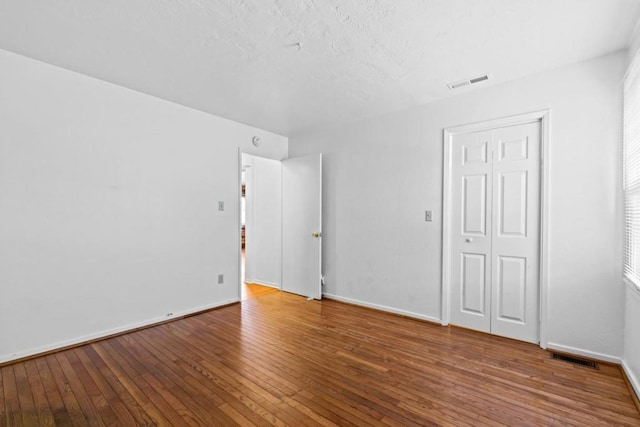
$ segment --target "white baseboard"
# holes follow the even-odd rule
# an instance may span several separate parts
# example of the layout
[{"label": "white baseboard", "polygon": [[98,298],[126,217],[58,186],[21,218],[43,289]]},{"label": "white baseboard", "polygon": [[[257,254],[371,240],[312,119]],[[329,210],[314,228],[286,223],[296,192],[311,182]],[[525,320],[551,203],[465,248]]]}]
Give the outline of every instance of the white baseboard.
[{"label": "white baseboard", "polygon": [[638,377],[636,375],[626,363],[623,359],[622,361],[622,366],[625,373],[627,377],[633,388],[638,399],[640,399],[640,381]]},{"label": "white baseboard", "polygon": [[548,341],[547,346],[547,350],[555,350],[563,353],[567,353],[581,356],[596,360],[612,363],[620,365],[622,362],[621,358],[619,357],[577,348],[554,343]]},{"label": "white baseboard", "polygon": [[280,284],[272,282],[259,280],[260,279],[253,279],[245,278],[244,282],[247,283],[251,283],[260,285],[274,288],[278,289],[282,289],[281,288]]},{"label": "white baseboard", "polygon": [[145,327],[164,322],[173,318],[177,318],[238,302],[239,300],[235,298],[216,303],[189,309],[163,316],[121,326],[115,328],[94,333],[33,348],[15,353],[0,355],[0,363],[4,363],[64,348],[89,342],[106,337]]},{"label": "white baseboard", "polygon": [[334,300],[365,307],[372,308],[378,310],[392,313],[427,321],[439,324],[441,324],[441,319],[412,312],[395,308],[367,302],[355,299],[343,297],[336,295],[327,293],[323,293],[323,296]]}]

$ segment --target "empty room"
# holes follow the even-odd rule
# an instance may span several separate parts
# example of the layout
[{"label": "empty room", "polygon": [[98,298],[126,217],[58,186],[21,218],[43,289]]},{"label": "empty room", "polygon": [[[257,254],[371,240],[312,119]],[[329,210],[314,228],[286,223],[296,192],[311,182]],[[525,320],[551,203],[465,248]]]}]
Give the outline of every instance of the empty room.
[{"label": "empty room", "polygon": [[0,426],[550,426],[640,425],[640,0],[140,0],[1,0],[0,5]]}]

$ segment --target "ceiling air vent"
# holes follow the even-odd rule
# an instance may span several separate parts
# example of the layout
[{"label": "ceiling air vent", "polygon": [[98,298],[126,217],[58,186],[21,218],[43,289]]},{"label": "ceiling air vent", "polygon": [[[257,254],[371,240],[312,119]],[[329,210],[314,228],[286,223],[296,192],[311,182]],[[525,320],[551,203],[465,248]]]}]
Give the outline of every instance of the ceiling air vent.
[{"label": "ceiling air vent", "polygon": [[467,79],[452,83],[450,83],[447,85],[451,90],[477,83],[488,80],[490,75],[486,74],[488,75],[483,75]]}]

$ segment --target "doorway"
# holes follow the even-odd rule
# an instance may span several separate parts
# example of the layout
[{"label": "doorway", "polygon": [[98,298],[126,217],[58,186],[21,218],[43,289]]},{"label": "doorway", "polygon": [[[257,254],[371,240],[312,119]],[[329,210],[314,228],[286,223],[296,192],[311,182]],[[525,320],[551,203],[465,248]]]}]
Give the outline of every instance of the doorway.
[{"label": "doorway", "polygon": [[243,299],[243,291],[247,282],[301,295],[311,299],[321,299],[321,294],[322,180],[322,153],[277,161],[240,152],[240,238],[240,284],[239,298]]},{"label": "doorway", "polygon": [[240,299],[244,300],[250,297],[270,293],[269,290],[280,290],[281,276],[281,166],[279,161],[248,154],[241,153],[240,235],[241,257],[240,282]]},{"label": "doorway", "polygon": [[443,263],[443,322],[523,341],[542,344],[542,313],[545,306],[542,269],[544,260],[543,233],[544,217],[543,213],[544,187],[544,130],[546,113],[536,113],[502,120],[445,130],[445,187]]}]

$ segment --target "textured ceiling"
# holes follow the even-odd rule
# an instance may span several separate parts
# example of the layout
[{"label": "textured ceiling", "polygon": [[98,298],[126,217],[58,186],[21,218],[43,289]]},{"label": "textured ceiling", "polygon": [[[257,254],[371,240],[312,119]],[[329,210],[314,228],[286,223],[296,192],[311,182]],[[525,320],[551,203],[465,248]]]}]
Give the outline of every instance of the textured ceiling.
[{"label": "textured ceiling", "polygon": [[[640,13],[639,0],[213,0],[0,0],[0,44],[1,48],[178,103],[285,135],[406,108],[626,48]],[[452,93],[446,83],[490,72],[493,79]]]}]

